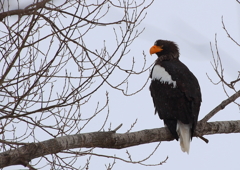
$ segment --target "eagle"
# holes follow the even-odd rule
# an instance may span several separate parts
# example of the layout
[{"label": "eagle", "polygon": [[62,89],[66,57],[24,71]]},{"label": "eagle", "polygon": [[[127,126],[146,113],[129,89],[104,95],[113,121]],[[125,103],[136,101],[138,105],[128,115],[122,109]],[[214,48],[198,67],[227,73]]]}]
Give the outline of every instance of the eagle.
[{"label": "eagle", "polygon": [[197,79],[194,75],[179,59],[179,49],[176,43],[166,40],[157,40],[154,44],[150,49],[150,54],[156,54],[158,58],[157,58],[153,67],[151,71],[150,77],[151,79],[150,90],[154,105],[155,109],[155,115],[157,112],[159,116],[163,121],[165,125],[169,130],[172,135],[176,140],[180,139],[180,145],[183,152],[189,153],[190,145],[197,123],[201,102],[202,101],[200,87]]}]

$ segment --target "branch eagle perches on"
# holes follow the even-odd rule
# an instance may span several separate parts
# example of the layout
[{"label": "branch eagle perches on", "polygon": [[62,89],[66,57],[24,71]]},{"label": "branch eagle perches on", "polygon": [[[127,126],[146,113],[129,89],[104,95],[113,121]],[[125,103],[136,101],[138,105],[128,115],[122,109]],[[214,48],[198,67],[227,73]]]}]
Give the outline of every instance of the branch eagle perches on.
[{"label": "branch eagle perches on", "polygon": [[[152,129],[139,131],[135,132],[120,134],[113,131],[105,132],[96,132],[71,135],[60,137],[37,143],[31,143],[11,151],[4,152],[0,154],[0,168],[12,165],[16,165],[20,164],[26,166],[28,162],[35,158],[40,157],[45,155],[57,153],[65,150],[77,148],[90,148],[95,147],[113,149],[120,149],[138,145],[143,144],[162,141],[169,141],[174,140],[167,128],[158,128]],[[204,127],[201,127],[201,124],[197,126],[195,136],[199,136],[215,134],[230,133],[240,133],[240,120],[236,121],[223,121],[206,123]]]}]

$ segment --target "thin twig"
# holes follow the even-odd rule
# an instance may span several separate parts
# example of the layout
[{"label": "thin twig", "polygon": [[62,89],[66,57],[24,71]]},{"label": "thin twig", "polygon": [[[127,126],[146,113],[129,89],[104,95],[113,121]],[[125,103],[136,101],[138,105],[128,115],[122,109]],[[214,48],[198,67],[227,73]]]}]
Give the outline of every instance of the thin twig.
[{"label": "thin twig", "polygon": [[[223,28],[228,36],[236,45],[240,46],[240,45],[230,34],[227,30],[224,23],[223,19],[223,15],[222,17],[222,22]],[[239,2],[238,0],[237,2]]]},{"label": "thin twig", "polygon": [[123,124],[121,124],[113,130],[111,131],[115,133],[116,133],[117,130],[121,128]]}]

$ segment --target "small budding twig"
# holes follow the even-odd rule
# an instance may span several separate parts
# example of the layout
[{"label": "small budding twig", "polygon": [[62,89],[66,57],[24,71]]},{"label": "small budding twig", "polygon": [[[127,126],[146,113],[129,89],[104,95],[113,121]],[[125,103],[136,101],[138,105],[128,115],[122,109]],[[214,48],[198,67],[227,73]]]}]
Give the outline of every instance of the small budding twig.
[{"label": "small budding twig", "polygon": [[111,132],[117,133],[116,132],[117,130],[121,128],[123,124],[121,124],[113,130]]}]

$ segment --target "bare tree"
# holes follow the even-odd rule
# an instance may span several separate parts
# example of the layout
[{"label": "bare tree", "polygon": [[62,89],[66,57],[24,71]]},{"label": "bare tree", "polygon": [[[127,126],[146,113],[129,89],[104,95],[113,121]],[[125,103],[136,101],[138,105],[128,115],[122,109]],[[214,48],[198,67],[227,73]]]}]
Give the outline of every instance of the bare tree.
[{"label": "bare tree", "polygon": [[[87,169],[92,155],[103,157],[112,158],[114,162],[105,168],[110,170],[114,165],[116,159],[129,163],[134,163],[145,165],[145,161],[153,155],[158,146],[145,159],[137,161],[132,160],[130,152],[128,160],[115,156],[93,152],[96,147],[105,148],[114,148],[118,149],[153,142],[174,140],[165,128],[146,130],[135,132],[121,134],[115,133],[122,125],[112,129],[106,125],[109,113],[108,107],[109,103],[108,92],[106,92],[104,101],[101,100],[97,101],[100,89],[109,88],[119,91],[126,96],[135,94],[145,87],[148,77],[139,89],[129,92],[129,81],[131,77],[148,71],[151,65],[146,65],[145,55],[143,52],[141,67],[136,66],[134,58],[127,57],[129,65],[122,64],[130,50],[130,46],[143,30],[138,28],[145,15],[145,11],[153,2],[119,1],[114,2],[107,0],[93,2],[72,0],[65,1],[36,0],[29,5],[23,7],[18,4],[18,9],[8,9],[14,5],[7,1],[1,1],[2,10],[0,14],[1,27],[0,38],[1,55],[0,60],[1,75],[0,84],[0,101],[1,144],[0,164],[1,168],[13,165],[23,165],[33,169],[44,167],[55,169]],[[233,90],[234,94],[230,96],[199,122],[195,136],[222,133],[240,133],[240,121],[213,122],[208,124],[209,119],[228,104],[234,102],[240,95],[235,86],[239,81],[239,77],[229,83],[224,80],[223,69],[216,42],[217,57],[214,57],[213,67],[222,83]],[[104,113],[101,125],[96,132],[84,133],[84,129],[92,124],[98,115]],[[101,38],[102,34],[101,29],[110,29],[106,39]],[[88,156],[86,161],[79,164],[78,159],[84,156]],[[152,165],[160,165],[167,160],[163,161]],[[34,164],[29,162],[38,157]],[[117,80],[111,77],[118,76]],[[108,131],[104,131],[108,127]]]},{"label": "bare tree", "polygon": [[[2,10],[0,15],[1,25],[1,89],[0,93],[1,97],[1,140],[2,146],[0,151],[14,150],[22,146],[31,146],[27,143],[37,143],[43,140],[81,133],[98,114],[104,113],[101,126],[97,131],[102,131],[105,127],[109,112],[108,107],[109,102],[108,92],[97,102],[100,88],[106,87],[121,91],[125,95],[133,95],[142,89],[145,84],[134,92],[128,92],[128,80],[130,76],[139,74],[148,70],[145,65],[144,54],[142,68],[135,69],[134,57],[128,59],[130,64],[126,66],[120,63],[129,52],[129,47],[143,30],[137,28],[145,16],[145,11],[152,2],[118,1],[114,2],[107,0],[93,2],[83,1],[64,1],[36,0],[25,7],[6,1],[1,1]],[[90,155],[93,149],[73,151],[68,149],[64,150],[65,156],[61,156],[52,151],[52,157],[43,157],[51,167],[74,168],[74,163],[79,155]],[[26,166],[31,166],[27,163],[33,158],[20,156],[18,151],[17,158],[12,159],[10,155],[1,160],[1,167],[17,164],[22,164]],[[103,40],[101,36],[103,28],[110,30]],[[117,80],[110,77],[114,75],[122,78]],[[36,150],[27,149],[32,155]],[[15,5],[17,9],[8,9]],[[47,147],[40,152],[46,152]]]}]

